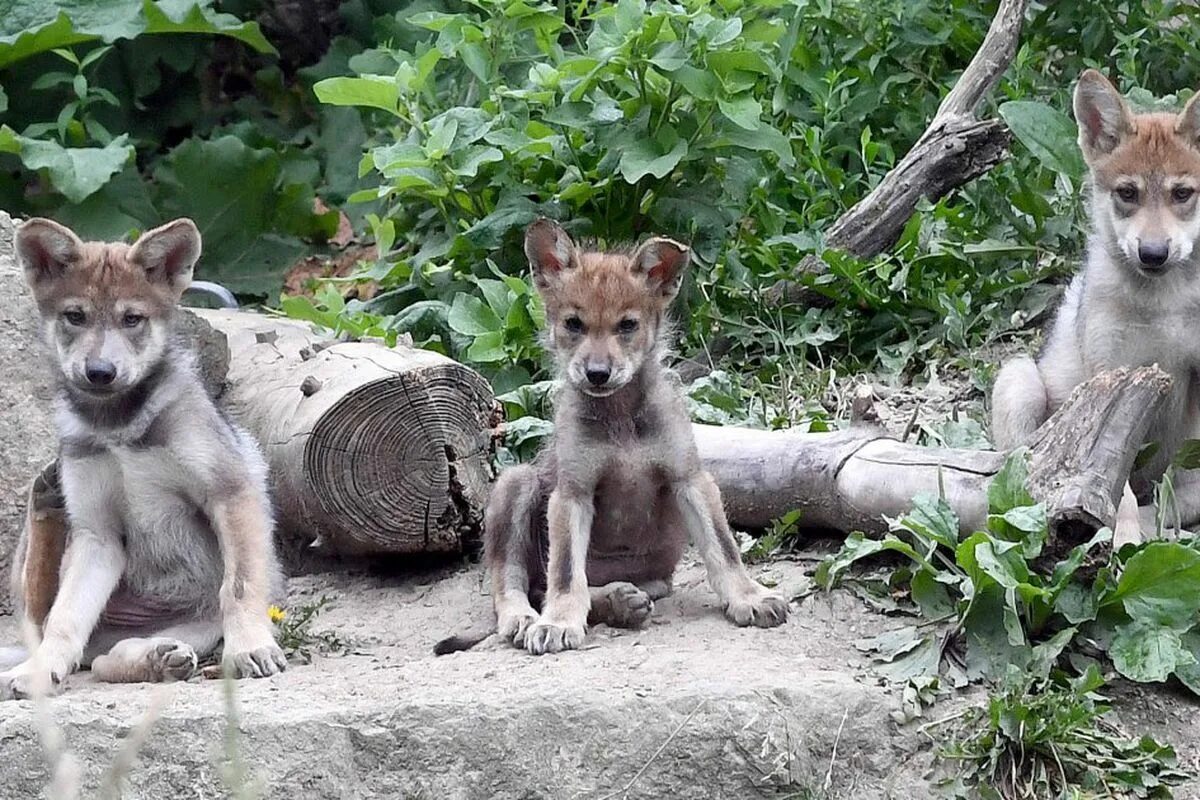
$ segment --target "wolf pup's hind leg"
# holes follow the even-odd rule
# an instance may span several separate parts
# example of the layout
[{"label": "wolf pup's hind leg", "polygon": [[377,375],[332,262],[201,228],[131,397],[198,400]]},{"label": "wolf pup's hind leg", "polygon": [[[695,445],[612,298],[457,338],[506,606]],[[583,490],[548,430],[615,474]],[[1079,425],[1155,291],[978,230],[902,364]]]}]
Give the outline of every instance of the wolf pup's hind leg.
[{"label": "wolf pup's hind leg", "polygon": [[1023,356],[1012,359],[1003,366],[996,377],[992,398],[992,441],[997,450],[1007,450],[1028,444],[1036,430],[1049,416],[1049,400],[1044,382],[1037,365],[1032,359]]},{"label": "wolf pup's hind leg", "polygon": [[588,616],[588,625],[601,624],[601,623],[620,628],[639,628],[650,618],[654,608],[654,601],[649,592],[630,582],[618,581],[598,587],[590,587],[591,605]]}]

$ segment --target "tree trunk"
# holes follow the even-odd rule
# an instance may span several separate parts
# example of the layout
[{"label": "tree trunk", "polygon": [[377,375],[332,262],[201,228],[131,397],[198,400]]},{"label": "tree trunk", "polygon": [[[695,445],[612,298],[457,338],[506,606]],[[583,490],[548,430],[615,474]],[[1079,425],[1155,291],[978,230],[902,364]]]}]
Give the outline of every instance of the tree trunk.
[{"label": "tree trunk", "polygon": [[290,539],[341,554],[459,552],[478,531],[491,473],[490,461],[494,400],[486,380],[470,369],[436,353],[407,347],[389,348],[370,342],[337,342],[314,335],[305,324],[240,311],[208,310],[196,312],[226,337],[230,353],[227,387],[221,401],[230,414],[259,440],[268,458],[281,526]]},{"label": "tree trunk", "polygon": [[[941,492],[959,516],[961,532],[970,533],[986,525],[988,484],[1006,461],[1006,453],[923,447],[894,440],[878,429],[864,426],[831,433],[753,430],[694,425],[702,461],[718,482],[732,524],[745,527],[763,527],[792,510],[800,510],[802,527],[877,532],[886,529],[885,516],[897,517],[910,508],[914,494]],[[1102,527],[1112,527],[1123,488],[1153,416],[1168,394],[1171,379],[1155,366],[1106,372],[1079,386],[1060,410],[1044,425],[1030,451],[1030,492],[1048,507],[1052,548],[1069,549]]]}]

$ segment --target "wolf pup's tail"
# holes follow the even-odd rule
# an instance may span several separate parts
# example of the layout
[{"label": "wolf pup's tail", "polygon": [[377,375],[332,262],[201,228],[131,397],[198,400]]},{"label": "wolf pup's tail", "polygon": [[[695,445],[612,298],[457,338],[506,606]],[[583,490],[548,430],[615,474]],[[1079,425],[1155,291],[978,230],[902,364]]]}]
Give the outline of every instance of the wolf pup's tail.
[{"label": "wolf pup's tail", "polygon": [[0,671],[8,670],[24,662],[28,658],[28,653],[24,648],[15,646],[0,646]]},{"label": "wolf pup's tail", "polygon": [[468,650],[485,640],[496,632],[495,627],[488,630],[480,630],[452,635],[435,643],[433,650],[435,655],[444,655]]}]

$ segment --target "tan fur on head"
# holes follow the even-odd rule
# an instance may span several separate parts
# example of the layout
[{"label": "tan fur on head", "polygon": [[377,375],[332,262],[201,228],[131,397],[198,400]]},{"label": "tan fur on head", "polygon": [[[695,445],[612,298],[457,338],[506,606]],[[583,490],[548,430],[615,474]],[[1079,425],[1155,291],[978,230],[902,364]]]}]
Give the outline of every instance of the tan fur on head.
[{"label": "tan fur on head", "polygon": [[677,293],[690,255],[686,246],[665,237],[652,238],[632,251],[591,251],[578,247],[558,224],[544,218],[536,221],[526,230],[525,251],[533,271],[535,284],[546,305],[548,342],[567,381],[586,393],[596,397],[606,396],[621,388],[637,373],[646,357],[655,357],[667,309]]},{"label": "tan fur on head", "polygon": [[140,297],[154,307],[174,307],[190,282],[193,269],[201,254],[201,236],[194,223],[188,219],[179,219],[145,233],[132,245],[116,242],[84,242],[68,228],[49,219],[33,218],[19,225],[14,242],[17,257],[42,312],[52,308],[66,297],[87,298],[92,305],[108,305],[112,297]]},{"label": "tan fur on head", "polygon": [[1200,214],[1196,213],[1200,187],[1200,106],[1194,96],[1181,113],[1134,114],[1116,88],[1097,71],[1089,70],[1082,75],[1075,89],[1074,110],[1079,127],[1079,145],[1091,173],[1093,188],[1093,218],[1098,231],[1131,270],[1145,277],[1160,277],[1178,265],[1195,259],[1200,238]]},{"label": "tan fur on head", "polygon": [[[167,347],[167,322],[191,280],[193,268],[201,253],[200,233],[191,220],[179,219],[143,234],[134,244],[85,242],[64,226],[47,219],[34,218],[22,224],[16,232],[15,249],[43,319],[47,340],[55,347],[65,379],[86,391],[119,392],[139,382]],[[89,374],[113,375],[103,385],[87,378]]]}]

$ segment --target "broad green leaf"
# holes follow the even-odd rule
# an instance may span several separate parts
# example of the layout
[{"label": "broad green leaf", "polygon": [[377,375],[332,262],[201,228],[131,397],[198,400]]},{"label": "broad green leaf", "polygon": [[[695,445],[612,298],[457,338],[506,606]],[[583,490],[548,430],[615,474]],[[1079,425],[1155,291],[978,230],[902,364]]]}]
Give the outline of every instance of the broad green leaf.
[{"label": "broad green leaf", "polygon": [[1077,129],[1075,123],[1064,113],[1056,107],[1040,101],[1010,101],[1000,105],[998,111],[1017,139],[1045,166],[1078,181],[1084,173],[1084,165],[1077,143]]},{"label": "broad green leaf", "polygon": [[358,77],[333,77],[317,82],[313,87],[314,94],[322,103],[339,106],[350,106],[376,108],[396,114],[399,100],[399,90],[395,78],[376,75],[367,75]]},{"label": "broad green leaf", "polygon": [[[448,317],[448,322],[452,330],[463,335],[478,337],[488,334],[502,335],[503,325],[501,318],[491,308],[478,298],[470,294],[460,293],[455,296]],[[501,339],[496,339],[498,345]]]},{"label": "broad green leaf", "polygon": [[190,139],[179,145],[160,161],[154,173],[157,186],[156,204],[164,217],[189,216],[196,222],[204,238],[205,252],[199,266],[199,276],[223,283],[234,291],[249,294],[274,296],[278,292],[284,273],[307,248],[297,237],[280,235],[278,231],[320,227],[320,220],[310,221],[305,217],[315,217],[310,193],[307,199],[282,185],[283,167],[279,154],[273,149],[255,149],[232,135],[210,140]]},{"label": "broad green leaf", "polygon": [[954,604],[945,585],[937,580],[931,572],[920,570],[913,575],[910,585],[912,599],[920,609],[922,616],[932,620],[950,616],[954,611]]},{"label": "broad green leaf", "polygon": [[762,111],[759,101],[751,93],[747,92],[731,98],[718,97],[718,106],[722,114],[733,123],[748,131],[756,131],[762,127],[761,117]]},{"label": "broad green leaf", "polygon": [[0,125],[0,153],[20,154],[21,149],[21,143],[20,138],[8,125]]},{"label": "broad green leaf", "polygon": [[1172,460],[1172,465],[1179,469],[1200,469],[1200,440],[1190,439],[1182,443]]},{"label": "broad green leaf", "polygon": [[1200,632],[1193,630],[1181,635],[1182,646],[1192,657],[1193,661],[1189,664],[1177,665],[1174,674],[1193,694],[1200,695]]},{"label": "broad green leaf", "polygon": [[121,171],[134,154],[134,147],[126,143],[129,137],[122,135],[103,148],[66,148],[54,141],[21,137],[20,157],[26,167],[33,170],[45,169],[54,187],[73,203],[79,203],[100,189],[117,173]]},{"label": "broad green leaf", "polygon": [[132,39],[143,34],[182,33],[223,35],[237,39],[262,53],[275,53],[274,49],[264,37],[256,23],[242,21],[231,15],[214,11],[212,0],[95,0],[9,0],[0,7],[0,68],[41,52],[97,40],[110,43],[119,39]]},{"label": "broad green leaf", "polygon": [[931,539],[951,549],[957,546],[959,534],[959,520],[952,507],[938,496],[922,492],[914,498],[912,510],[898,522],[900,526],[911,530],[925,538]]},{"label": "broad green leaf", "polygon": [[498,318],[506,317],[513,303],[508,285],[504,281],[493,279],[479,279],[476,283],[490,308]]},{"label": "broad green leaf", "polygon": [[480,363],[489,363],[503,360],[507,356],[503,346],[503,331],[488,332],[477,337],[468,348],[465,354],[468,360]]},{"label": "broad green leaf", "polygon": [[1185,628],[1190,627],[1200,607],[1200,552],[1176,542],[1155,541],[1148,544],[1128,560],[1118,582],[1116,590],[1102,600],[1102,606],[1107,607],[1120,603],[1132,619],[1144,622]]},{"label": "broad green leaf", "polygon": [[775,128],[767,125],[761,125],[758,130],[750,131],[739,127],[729,128],[720,132],[709,144],[714,148],[722,148],[732,146],[758,151],[770,151],[779,157],[779,167],[788,168],[793,167],[796,163],[790,139]]},{"label": "broad green leaf", "polygon": [[676,135],[674,143],[670,145],[665,145],[649,137],[637,138],[627,144],[620,158],[619,171],[626,182],[633,184],[649,175],[660,179],[671,173],[688,152],[688,142]]},{"label": "broad green leaf", "polygon": [[1004,623],[1005,593],[998,585],[992,583],[979,589],[964,620],[964,633],[967,647],[966,670],[968,677],[973,680],[985,677],[996,678],[1003,676],[1010,665],[1025,669],[1032,657],[1032,647],[1012,645]]},{"label": "broad green leaf", "polygon": [[1041,679],[1047,678],[1054,664],[1075,636],[1078,629],[1071,627],[1060,631],[1048,640],[1033,647],[1030,669],[1034,676]]},{"label": "broad green leaf", "polygon": [[1034,505],[1035,501],[1029,493],[1026,487],[1028,479],[1028,456],[1026,450],[1017,450],[1009,455],[1001,469],[994,477],[988,489],[989,514],[1002,515],[1014,508]]},{"label": "broad green leaf", "polygon": [[1178,668],[1194,665],[1196,661],[1192,654],[1184,648],[1180,633],[1172,628],[1142,621],[1134,622],[1118,627],[1108,652],[1115,667],[1123,676],[1138,682],[1163,682]]}]

